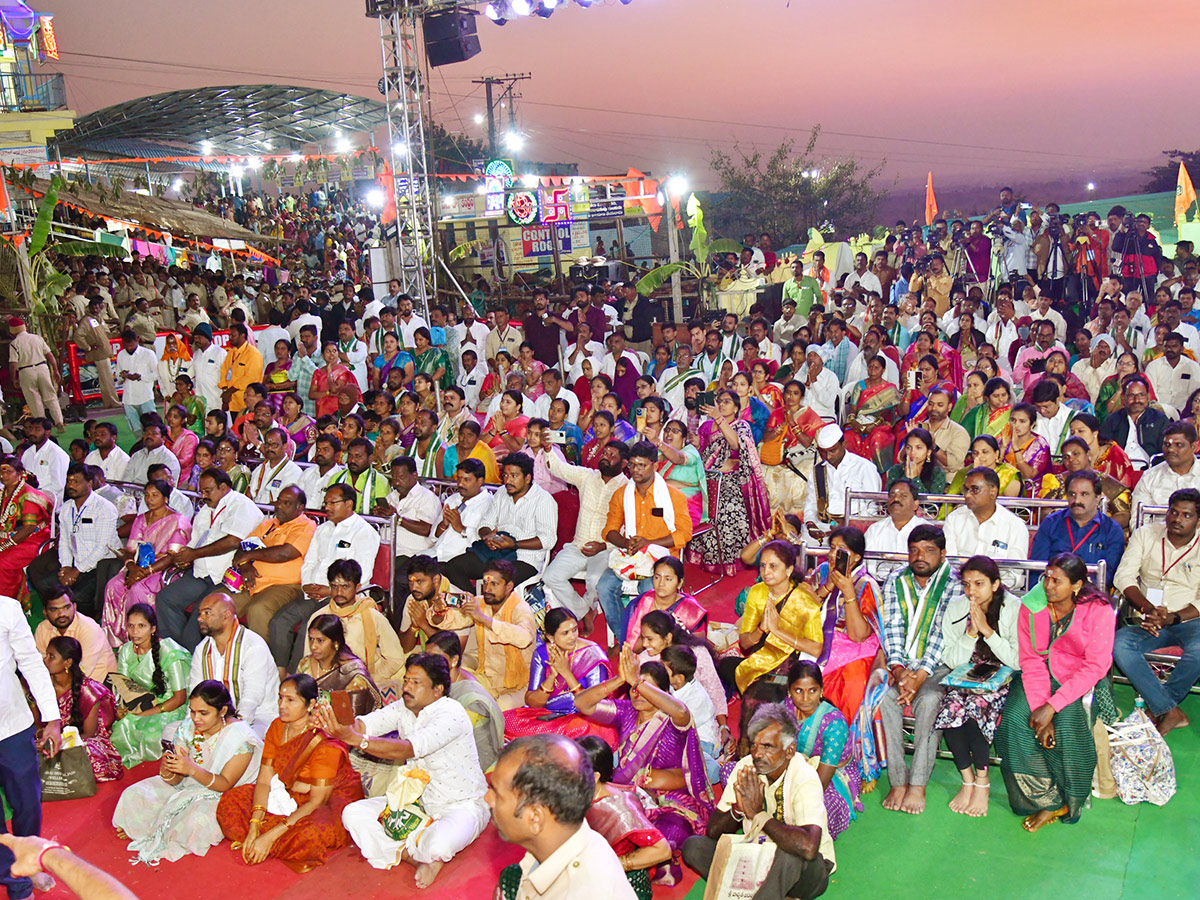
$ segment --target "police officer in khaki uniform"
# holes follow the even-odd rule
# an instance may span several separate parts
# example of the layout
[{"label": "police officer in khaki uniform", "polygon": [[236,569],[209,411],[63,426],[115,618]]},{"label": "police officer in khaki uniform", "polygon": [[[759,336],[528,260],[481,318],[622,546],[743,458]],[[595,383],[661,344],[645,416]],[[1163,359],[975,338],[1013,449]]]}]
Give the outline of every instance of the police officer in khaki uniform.
[{"label": "police officer in khaki uniform", "polygon": [[104,301],[96,297],[88,304],[88,315],[75,328],[73,339],[84,355],[85,362],[96,366],[102,399],[105,408],[119,408],[121,403],[116,394],[111,360],[113,351],[108,331],[103,319]]},{"label": "police officer in khaki uniform", "polygon": [[45,417],[47,410],[57,432],[61,433],[64,429],[63,418],[58,398],[58,391],[61,385],[56,362],[46,342],[39,336],[28,332],[23,321],[16,317],[11,317],[8,322],[12,338],[9,350],[10,377],[13,383],[19,383],[26,403],[35,418]]}]

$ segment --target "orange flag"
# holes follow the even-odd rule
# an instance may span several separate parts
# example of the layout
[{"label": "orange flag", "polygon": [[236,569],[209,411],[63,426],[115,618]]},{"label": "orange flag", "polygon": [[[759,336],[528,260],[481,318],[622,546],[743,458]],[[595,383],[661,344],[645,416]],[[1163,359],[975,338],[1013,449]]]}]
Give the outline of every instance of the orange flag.
[{"label": "orange flag", "polygon": [[1186,221],[1187,210],[1198,200],[1196,192],[1184,163],[1181,160],[1179,170],[1175,203],[1175,220],[1176,224]]},{"label": "orange flag", "polygon": [[925,220],[927,225],[931,226],[938,213],[938,209],[932,181],[932,172],[929,172],[927,182],[925,204]]},{"label": "orange flag", "polygon": [[384,203],[381,214],[381,222],[385,225],[397,220],[398,215],[395,197],[395,181],[394,174],[389,161],[384,160],[383,171],[379,177],[380,186],[384,194]]}]

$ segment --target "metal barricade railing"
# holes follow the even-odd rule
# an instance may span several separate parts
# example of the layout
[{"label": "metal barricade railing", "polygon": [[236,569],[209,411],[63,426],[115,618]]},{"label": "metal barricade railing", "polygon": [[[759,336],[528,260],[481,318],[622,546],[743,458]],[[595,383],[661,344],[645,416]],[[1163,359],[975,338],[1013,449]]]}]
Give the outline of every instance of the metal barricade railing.
[{"label": "metal barricade railing", "polygon": [[[1011,511],[1026,524],[1032,534],[1036,531],[1041,520],[1048,512],[1066,508],[1067,502],[1062,500],[999,496],[995,502]],[[887,517],[886,504],[888,494],[884,492],[857,491],[847,488],[846,495],[847,520],[853,520],[874,522]],[[921,494],[918,504],[924,515],[933,522],[941,515],[943,506],[965,506],[965,497],[961,495],[949,495]],[[1106,512],[1107,502],[1105,497],[1100,496],[1100,512]]]},{"label": "metal barricade railing", "polygon": [[1165,519],[1169,507],[1165,506],[1155,506],[1143,504],[1139,504],[1136,515],[1135,522],[1135,528],[1139,528],[1148,523],[1157,522]]}]

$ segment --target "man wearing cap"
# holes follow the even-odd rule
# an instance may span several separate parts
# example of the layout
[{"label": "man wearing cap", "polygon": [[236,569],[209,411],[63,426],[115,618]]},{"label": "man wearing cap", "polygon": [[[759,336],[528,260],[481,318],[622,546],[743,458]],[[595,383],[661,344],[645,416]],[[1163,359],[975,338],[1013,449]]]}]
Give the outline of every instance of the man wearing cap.
[{"label": "man wearing cap", "polygon": [[95,366],[104,407],[108,409],[119,407],[121,403],[117,396],[115,388],[112,361],[113,351],[108,331],[103,319],[103,301],[97,297],[89,301],[86,316],[82,318],[74,330],[72,338],[84,355],[84,362]]},{"label": "man wearing cap", "polygon": [[64,429],[63,417],[58,398],[61,382],[55,359],[43,338],[26,330],[24,323],[19,317],[9,317],[8,324],[12,338],[9,351],[10,383],[19,383],[23,396],[32,416],[40,419],[48,412],[57,432],[61,433]]},{"label": "man wearing cap", "polygon": [[[820,460],[814,467],[812,487],[807,493],[804,516],[810,536],[822,542],[827,539],[829,531],[845,523],[848,514],[845,503],[846,490],[877,492],[881,490],[880,474],[872,462],[846,450],[842,428],[832,423],[823,427],[816,437]],[[859,500],[852,513],[858,513]]]},{"label": "man wearing cap", "polygon": [[196,326],[193,332],[193,342],[196,348],[193,357],[193,368],[196,394],[204,399],[207,410],[220,410],[222,406],[222,392],[219,386],[226,351],[214,343],[212,325],[205,322]]}]

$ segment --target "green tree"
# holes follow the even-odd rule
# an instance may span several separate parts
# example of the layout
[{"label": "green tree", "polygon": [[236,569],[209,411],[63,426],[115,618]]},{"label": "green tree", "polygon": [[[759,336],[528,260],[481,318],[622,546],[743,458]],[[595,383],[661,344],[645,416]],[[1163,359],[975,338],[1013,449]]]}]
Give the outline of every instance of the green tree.
[{"label": "green tree", "polygon": [[1143,188],[1144,192],[1148,193],[1174,191],[1177,185],[1179,163],[1183,162],[1190,173],[1200,173],[1200,150],[1194,150],[1189,152],[1174,149],[1161,151],[1170,162],[1154,167],[1143,173],[1149,178]]},{"label": "green tree", "polygon": [[776,248],[805,240],[811,226],[824,233],[855,234],[869,230],[874,223],[877,206],[887,192],[873,187],[885,163],[866,171],[856,159],[820,159],[814,153],[821,128],[815,126],[804,149],[797,153],[794,140],[786,140],[769,157],[758,151],[748,154],[736,145],[732,156],[714,149],[710,163],[720,182],[710,214],[717,232],[741,237],[748,233],[771,232]]}]

